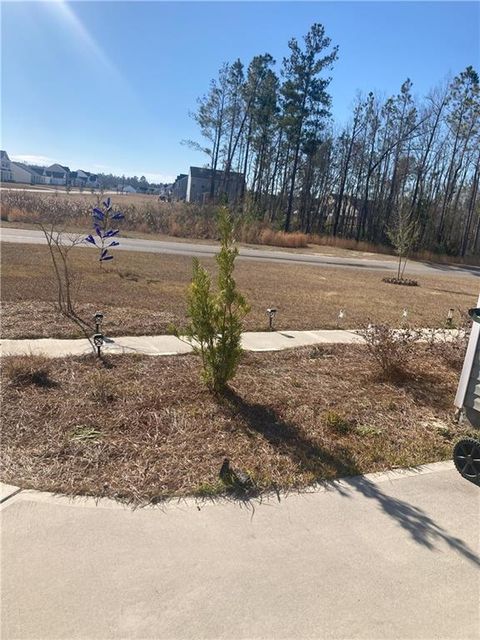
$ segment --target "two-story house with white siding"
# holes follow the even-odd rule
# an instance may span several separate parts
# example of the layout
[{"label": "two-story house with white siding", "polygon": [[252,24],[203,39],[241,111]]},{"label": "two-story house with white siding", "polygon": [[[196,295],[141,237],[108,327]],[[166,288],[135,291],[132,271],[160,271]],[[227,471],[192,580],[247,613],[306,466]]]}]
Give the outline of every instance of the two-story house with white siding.
[{"label": "two-story house with white siding", "polygon": [[22,163],[13,162],[11,163],[12,177],[13,181],[17,183],[32,184],[45,184],[45,179],[43,175],[37,171],[26,165]]},{"label": "two-story house with white siding", "polygon": [[[472,425],[480,428],[480,323],[474,322],[472,328],[460,379],[455,400],[455,406],[459,409],[463,410],[465,415]],[[476,306],[480,308],[480,295]]]},{"label": "two-story house with white siding", "polygon": [[70,185],[74,187],[85,188],[90,189],[99,187],[99,183],[97,175],[79,169],[79,170],[70,172]]},{"label": "two-story house with white siding", "polygon": [[8,182],[13,180],[12,174],[11,163],[10,159],[6,151],[0,149],[0,165],[1,169],[0,182]]},{"label": "two-story house with white siding", "polygon": [[58,164],[54,164],[50,166],[45,168],[43,174],[47,180],[46,181],[47,184],[56,185],[67,185],[69,182],[70,169],[68,167]]}]

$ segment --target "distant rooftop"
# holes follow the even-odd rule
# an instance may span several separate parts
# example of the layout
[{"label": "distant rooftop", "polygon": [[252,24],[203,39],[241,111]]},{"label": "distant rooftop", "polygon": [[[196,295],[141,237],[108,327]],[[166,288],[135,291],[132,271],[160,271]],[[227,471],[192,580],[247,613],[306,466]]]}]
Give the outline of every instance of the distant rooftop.
[{"label": "distant rooftop", "polygon": [[30,166],[23,163],[17,162],[15,162],[11,164],[13,164],[25,170],[34,175],[40,176],[41,172]]},{"label": "distant rooftop", "polygon": [[[196,167],[190,166],[190,173],[191,177],[208,179],[212,177],[212,173],[213,173],[212,169],[208,168]],[[228,175],[231,176],[235,176],[243,178],[243,174],[238,172],[230,171]],[[223,177],[225,171],[217,170],[215,172],[215,176]]]}]

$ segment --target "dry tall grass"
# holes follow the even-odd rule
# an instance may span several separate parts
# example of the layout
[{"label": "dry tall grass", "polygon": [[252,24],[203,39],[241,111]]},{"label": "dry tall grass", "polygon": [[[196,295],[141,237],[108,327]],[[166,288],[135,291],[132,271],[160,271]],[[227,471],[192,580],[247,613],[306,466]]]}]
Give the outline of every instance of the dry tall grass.
[{"label": "dry tall grass", "polygon": [[[113,195],[114,204],[125,213],[126,218],[122,226],[125,230],[149,234],[163,234],[173,237],[199,239],[218,239],[215,208],[180,202],[160,202],[155,195],[135,194],[131,196]],[[59,192],[55,194],[17,190],[2,191],[2,220],[12,223],[22,223],[33,224],[54,219],[67,227],[85,229],[89,227],[91,219],[91,207],[98,201],[99,195]],[[314,234],[306,234],[296,231],[286,233],[275,229],[266,222],[241,218],[237,221],[236,232],[237,239],[244,243],[266,245],[295,249],[315,245],[351,251],[390,255],[394,253],[391,247],[363,241],[357,242],[353,239]],[[463,258],[439,255],[424,251],[412,254],[412,259],[446,263],[459,262],[467,264],[480,264],[480,256],[474,256]]]},{"label": "dry tall grass", "polygon": [[258,237],[258,243],[260,244],[292,248],[300,248],[308,246],[309,239],[309,235],[299,232],[294,232],[286,233],[282,231],[275,231],[271,229],[263,229]]}]

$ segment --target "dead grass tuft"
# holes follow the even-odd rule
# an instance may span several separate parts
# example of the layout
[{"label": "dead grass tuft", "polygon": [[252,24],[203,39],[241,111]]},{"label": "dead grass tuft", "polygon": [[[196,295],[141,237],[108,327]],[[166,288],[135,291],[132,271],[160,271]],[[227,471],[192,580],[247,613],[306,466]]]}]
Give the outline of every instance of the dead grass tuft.
[{"label": "dead grass tuft", "polygon": [[299,232],[291,232],[287,233],[270,229],[263,229],[258,236],[258,243],[260,244],[291,248],[300,248],[308,246],[309,238],[306,234]]},{"label": "dead grass tuft", "polygon": [[5,359],[2,363],[2,374],[11,386],[18,387],[25,387],[32,386],[47,388],[54,387],[56,383],[50,378],[51,365],[51,361],[44,357],[31,355],[29,356],[16,356]]}]

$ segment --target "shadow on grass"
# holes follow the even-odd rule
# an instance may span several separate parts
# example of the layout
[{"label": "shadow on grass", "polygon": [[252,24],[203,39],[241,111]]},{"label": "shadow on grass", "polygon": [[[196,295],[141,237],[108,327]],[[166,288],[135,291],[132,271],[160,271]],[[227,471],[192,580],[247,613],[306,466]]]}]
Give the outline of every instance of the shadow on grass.
[{"label": "shadow on grass", "polygon": [[323,449],[301,434],[293,424],[284,421],[271,409],[260,404],[249,403],[233,390],[229,390],[224,399],[226,407],[236,416],[241,418],[248,429],[260,434],[280,452],[290,457],[302,470],[310,472],[320,479],[323,468],[327,467],[335,470],[337,476],[345,478],[342,483],[336,482],[328,483],[328,487],[338,491],[341,495],[352,498],[354,494],[348,488],[353,489],[369,499],[375,500],[384,513],[391,518],[410,535],[416,543],[432,551],[436,550],[436,543],[442,542],[474,564],[480,567],[480,558],[463,540],[452,536],[421,509],[402,500],[390,496],[383,492],[378,484],[361,475],[354,461],[340,448],[332,452]]},{"label": "shadow on grass", "polygon": [[233,390],[229,389],[223,397],[224,407],[236,417],[241,419],[247,429],[260,434],[281,453],[290,457],[302,470],[310,473],[317,479],[322,479],[327,469],[333,470],[335,476],[352,476],[361,473],[355,464],[340,447],[333,453],[322,448],[300,432],[295,425],[280,418],[275,411],[261,404],[248,402]]},{"label": "shadow on grass", "polygon": [[434,372],[430,373],[422,371],[421,375],[407,374],[404,379],[400,379],[395,382],[396,386],[403,389],[415,402],[418,405],[430,407],[434,404],[437,410],[442,409],[451,411],[452,405],[452,398],[448,392],[443,393],[440,391],[444,382],[441,376]]}]

